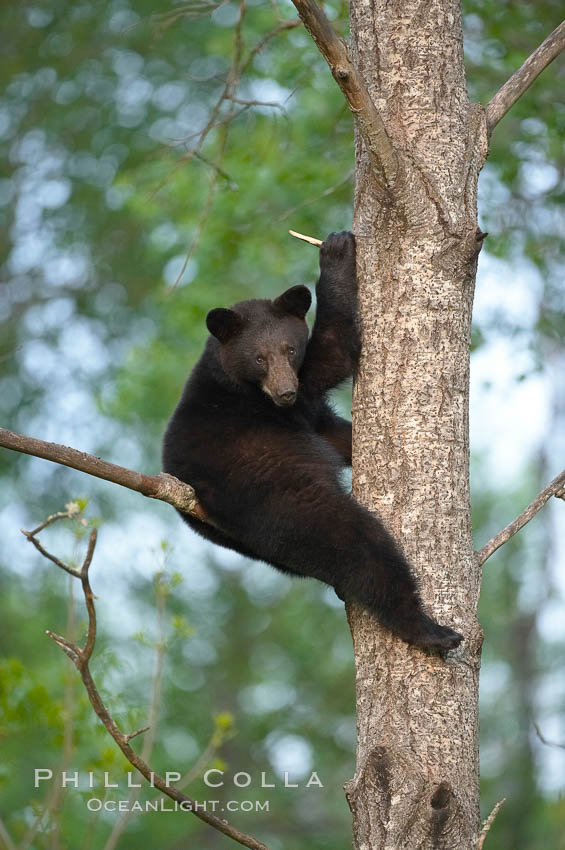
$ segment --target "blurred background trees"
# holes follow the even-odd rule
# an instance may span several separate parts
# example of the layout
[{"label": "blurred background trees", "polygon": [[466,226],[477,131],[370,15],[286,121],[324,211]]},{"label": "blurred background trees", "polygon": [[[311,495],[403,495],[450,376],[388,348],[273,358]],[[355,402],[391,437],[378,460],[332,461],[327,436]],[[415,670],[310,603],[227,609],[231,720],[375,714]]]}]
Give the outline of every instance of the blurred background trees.
[{"label": "blurred background trees", "polygon": [[[343,98],[288,3],[196,1],[158,9],[143,0],[55,1],[2,6],[1,169],[0,400],[1,426],[70,445],[143,471],[158,471],[161,432],[206,335],[206,310],[252,296],[272,296],[291,283],[314,283],[318,252],[287,237],[288,226],[321,238],[351,223],[353,126]],[[42,632],[83,628],[82,602],[73,603],[65,578],[47,565],[19,534],[78,496],[89,500],[87,516],[101,520],[100,543],[91,576],[102,629],[92,667],[117,719],[132,730],[146,724],[159,636],[157,600],[165,594],[164,633],[166,648],[158,729],[152,758],[158,770],[186,770],[201,757],[227,771],[223,800],[269,799],[270,813],[234,813],[231,819],[275,848],[338,848],[349,842],[350,819],[341,786],[353,773],[355,732],[352,647],[341,603],[321,586],[288,578],[195,539],[168,507],[39,460],[2,452],[0,588],[0,815],[14,846],[106,848],[119,816],[89,814],[85,802],[93,791],[69,789],[45,808],[49,789],[32,787],[34,766],[125,775],[127,767],[86,703],[76,676]],[[564,148],[564,61],[557,60],[503,121],[481,179],[481,227],[490,233],[480,258],[475,313],[471,422],[475,539],[478,547],[511,518],[563,467],[565,427]],[[534,722],[548,741],[565,744],[564,506],[551,504],[486,564],[480,616],[486,633],[482,679],[483,799],[486,814],[503,795],[508,798],[487,840],[492,848],[565,848],[565,749],[541,743]],[[561,18],[559,2],[464,2],[469,94],[484,103]],[[184,813],[133,816],[116,845],[223,847],[227,841]],[[71,559],[79,542],[72,533],[55,529],[49,545]],[[283,775],[302,783],[316,769],[325,788],[283,789]],[[346,4],[326,4],[336,28],[346,34]],[[250,789],[236,789],[229,778],[239,770],[254,776]],[[188,789],[195,796],[212,797],[198,778]],[[261,770],[278,788],[260,790]],[[346,392],[335,400],[347,410]]]}]

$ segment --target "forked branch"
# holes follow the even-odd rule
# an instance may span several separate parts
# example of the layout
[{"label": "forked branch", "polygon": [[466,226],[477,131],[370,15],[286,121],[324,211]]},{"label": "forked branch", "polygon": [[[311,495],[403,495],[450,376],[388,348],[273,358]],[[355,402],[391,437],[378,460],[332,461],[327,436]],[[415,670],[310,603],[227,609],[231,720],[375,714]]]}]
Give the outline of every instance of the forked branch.
[{"label": "forked branch", "polygon": [[496,535],[484,546],[477,553],[480,566],[501,546],[505,543],[536,515],[552,496],[565,499],[565,469],[560,474],[553,479],[547,487],[542,490],[539,494],[517,518]]},{"label": "forked branch", "polygon": [[352,112],[356,119],[376,176],[383,185],[391,189],[395,182],[399,166],[397,156],[381,116],[374,104],[357,69],[351,61],[344,41],[338,37],[324,13],[314,0],[292,0],[303,23],[329,66],[333,76],[343,93]]},{"label": "forked branch", "polygon": [[[93,593],[89,581],[89,570],[96,546],[97,534],[95,528],[91,533],[87,552],[81,568],[77,569],[63,563],[55,556],[43,549],[43,555],[80,580],[88,614],[88,623],[87,634],[84,646],[80,647],[65,638],[50,631],[46,633],[67,655],[78,670],[93,709],[130,764],[139,771],[144,778],[164,794],[181,805],[182,810],[188,811],[217,830],[251,850],[269,850],[264,844],[248,834],[242,832],[225,820],[207,812],[203,803],[199,803],[168,783],[163,777],[153,771],[142,757],[137,754],[130,745],[130,741],[146,729],[127,734],[121,731],[103,702],[89,669],[89,662],[95,646],[97,626],[96,612]],[[68,506],[67,512],[62,512],[50,518],[51,522],[67,517],[72,518],[77,513]],[[22,531],[28,540],[34,541],[35,535],[49,523],[44,523],[32,532]]]},{"label": "forked branch", "polygon": [[542,71],[565,49],[565,21],[563,21],[531,55],[501,88],[489,103],[486,108],[487,125],[489,134],[519,98],[531,85]]}]

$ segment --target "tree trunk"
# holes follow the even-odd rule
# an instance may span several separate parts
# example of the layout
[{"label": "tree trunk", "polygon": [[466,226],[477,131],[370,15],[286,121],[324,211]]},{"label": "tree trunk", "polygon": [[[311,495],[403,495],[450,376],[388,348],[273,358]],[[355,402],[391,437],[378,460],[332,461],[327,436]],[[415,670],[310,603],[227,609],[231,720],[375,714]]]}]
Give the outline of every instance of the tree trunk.
[{"label": "tree trunk", "polygon": [[379,184],[362,140],[357,135],[354,228],[357,237],[363,355],[354,393],[354,494],[360,502],[381,515],[405,551],[420,578],[424,601],[438,621],[464,633],[464,644],[443,658],[406,645],[378,626],[372,617],[351,605],[348,611],[356,658],[358,741],[356,776],[345,787],[354,818],[354,844],[357,850],[412,850],[438,848],[469,850],[476,846],[479,826],[478,759],[478,680],[482,634],[476,618],[481,572],[473,551],[470,516],[468,416],[470,327],[476,264],[482,236],[477,227],[476,186],[488,145],[483,108],[468,101],[464,79],[460,0],[351,0],[351,54],[399,155],[398,177],[390,193]]}]

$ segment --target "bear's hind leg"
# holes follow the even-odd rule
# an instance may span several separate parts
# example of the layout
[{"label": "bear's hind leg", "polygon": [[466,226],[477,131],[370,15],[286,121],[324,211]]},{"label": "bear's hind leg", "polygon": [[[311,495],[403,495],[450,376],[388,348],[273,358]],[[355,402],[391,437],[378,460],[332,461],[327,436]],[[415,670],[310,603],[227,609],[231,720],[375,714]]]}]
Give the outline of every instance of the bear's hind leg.
[{"label": "bear's hind leg", "polygon": [[456,647],[463,637],[449,627],[439,625],[424,611],[415,577],[403,554],[381,522],[336,487],[313,478],[301,487],[278,489],[274,482],[269,496],[253,504],[253,491],[246,491],[247,498],[240,503],[237,526],[229,531],[261,559],[295,575],[314,577],[334,587],[341,599],[358,601],[384,625],[405,641],[419,646],[444,650]]}]

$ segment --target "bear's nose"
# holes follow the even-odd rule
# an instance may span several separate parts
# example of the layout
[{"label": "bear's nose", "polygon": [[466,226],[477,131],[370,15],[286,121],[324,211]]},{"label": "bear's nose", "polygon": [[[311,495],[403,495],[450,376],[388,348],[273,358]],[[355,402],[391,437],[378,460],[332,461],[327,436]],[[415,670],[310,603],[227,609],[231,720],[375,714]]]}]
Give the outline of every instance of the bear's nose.
[{"label": "bear's nose", "polygon": [[278,398],[281,403],[286,404],[290,404],[294,402],[297,394],[295,389],[288,389],[278,394]]}]

